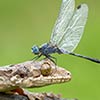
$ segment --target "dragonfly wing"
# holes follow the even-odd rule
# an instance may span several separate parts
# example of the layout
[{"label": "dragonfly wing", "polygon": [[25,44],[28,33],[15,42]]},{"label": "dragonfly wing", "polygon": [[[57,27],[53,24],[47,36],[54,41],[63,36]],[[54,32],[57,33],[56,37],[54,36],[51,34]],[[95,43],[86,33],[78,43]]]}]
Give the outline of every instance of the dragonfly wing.
[{"label": "dragonfly wing", "polygon": [[50,42],[52,45],[58,45],[60,40],[61,40],[61,38],[64,34],[64,32],[70,21],[70,19],[71,19],[74,12],[75,1],[73,0],[62,0],[62,2],[60,10],[59,15],[55,23],[54,28],[53,28],[51,37]]},{"label": "dragonfly wing", "polygon": [[86,22],[88,14],[88,8],[86,4],[81,4],[83,5],[78,6],[76,10],[73,15],[72,19],[71,19],[69,24],[65,29],[64,27],[63,35],[59,42],[60,43],[56,45],[58,46],[61,51],[62,49],[63,54],[65,52],[72,52],[77,46],[82,36]]}]

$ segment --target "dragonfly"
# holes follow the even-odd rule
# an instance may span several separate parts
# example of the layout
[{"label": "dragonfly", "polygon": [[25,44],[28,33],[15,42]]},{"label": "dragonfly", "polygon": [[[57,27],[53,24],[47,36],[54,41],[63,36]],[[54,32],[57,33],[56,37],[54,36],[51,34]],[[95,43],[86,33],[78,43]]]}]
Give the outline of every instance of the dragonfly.
[{"label": "dragonfly", "polygon": [[50,56],[52,55],[51,54],[55,53],[62,54],[67,54],[75,56],[89,60],[96,63],[100,63],[100,60],[95,58],[90,57],[79,54],[73,52],[77,46],[80,41],[83,34],[84,28],[85,27],[88,15],[88,8],[87,4],[83,4],[79,5],[75,10],[75,0],[62,0],[62,4],[61,5],[59,14],[56,21],[53,29],[52,32],[50,40],[48,43],[45,43],[39,47],[36,45],[35,44],[32,48],[32,53],[38,56],[34,57],[37,59],[42,56],[42,55],[51,60],[55,57]]}]

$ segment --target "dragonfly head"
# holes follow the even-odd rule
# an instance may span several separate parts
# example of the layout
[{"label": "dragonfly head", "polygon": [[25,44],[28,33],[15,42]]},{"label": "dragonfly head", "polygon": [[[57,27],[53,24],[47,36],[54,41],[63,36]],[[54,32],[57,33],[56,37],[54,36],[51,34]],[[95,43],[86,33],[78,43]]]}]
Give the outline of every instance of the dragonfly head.
[{"label": "dragonfly head", "polygon": [[32,54],[33,52],[36,56],[37,55],[41,52],[39,52],[39,47],[35,45],[31,48],[32,50]]}]

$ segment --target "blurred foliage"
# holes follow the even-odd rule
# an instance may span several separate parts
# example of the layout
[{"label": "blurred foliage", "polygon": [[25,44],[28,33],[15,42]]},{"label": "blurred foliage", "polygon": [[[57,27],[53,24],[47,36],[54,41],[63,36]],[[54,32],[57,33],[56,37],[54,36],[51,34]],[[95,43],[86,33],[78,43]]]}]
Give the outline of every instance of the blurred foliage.
[{"label": "blurred foliage", "polygon": [[[35,44],[40,45],[46,42],[48,42],[50,37],[53,26],[58,14],[59,9],[61,2],[61,0],[0,0],[0,65],[13,64],[25,61],[33,58],[34,56],[31,52],[31,46]],[[80,100],[100,100],[100,77],[99,79],[100,73],[100,65],[80,58],[74,57],[67,55],[58,55],[57,54],[53,55],[57,58],[58,65],[64,67],[72,72],[72,80],[68,83],[61,84],[43,87],[44,88],[34,88],[30,89],[30,91],[39,92],[48,92],[61,93],[63,97],[72,98],[77,98]],[[87,23],[85,29],[83,37],[77,48],[75,52],[97,58],[100,58],[100,45],[99,47],[100,39],[100,30],[99,26],[100,20],[100,12],[99,14],[100,6],[100,1],[98,0],[76,0],[76,5],[78,5],[81,3],[86,3],[89,7],[89,15]]]}]

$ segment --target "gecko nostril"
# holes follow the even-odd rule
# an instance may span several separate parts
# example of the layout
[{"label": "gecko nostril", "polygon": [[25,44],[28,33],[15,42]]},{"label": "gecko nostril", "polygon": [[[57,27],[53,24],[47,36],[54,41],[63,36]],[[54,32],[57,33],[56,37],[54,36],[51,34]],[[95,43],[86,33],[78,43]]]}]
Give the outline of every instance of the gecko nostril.
[{"label": "gecko nostril", "polygon": [[68,71],[67,75],[71,75],[70,71],[69,73]]}]

